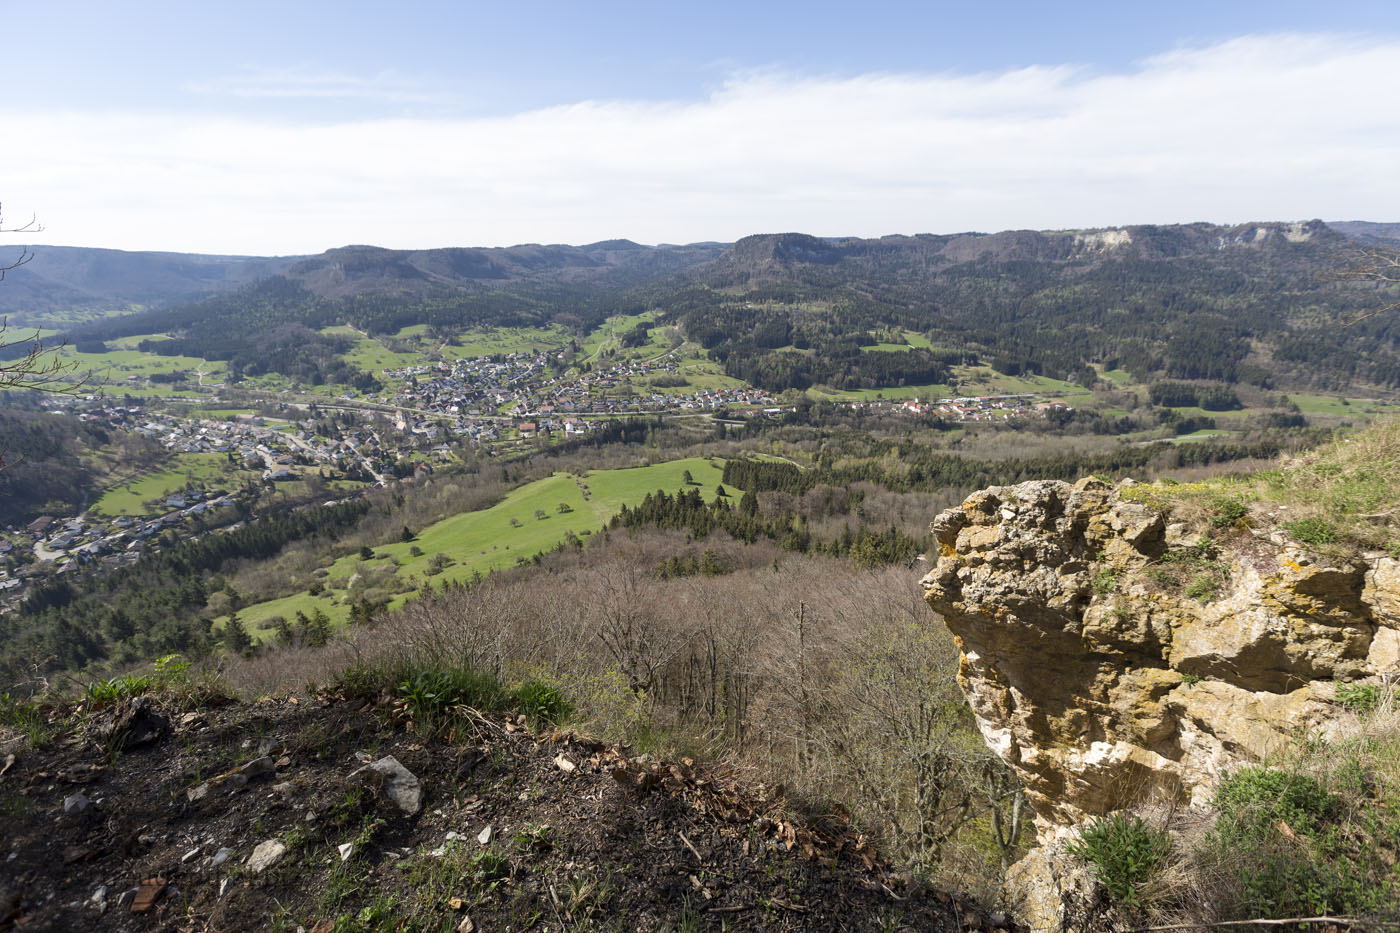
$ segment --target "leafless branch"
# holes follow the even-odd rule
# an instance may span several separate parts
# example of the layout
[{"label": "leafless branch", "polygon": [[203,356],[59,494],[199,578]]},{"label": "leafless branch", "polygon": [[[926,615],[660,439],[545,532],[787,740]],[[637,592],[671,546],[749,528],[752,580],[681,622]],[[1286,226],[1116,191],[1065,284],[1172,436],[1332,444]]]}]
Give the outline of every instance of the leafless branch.
[{"label": "leafless branch", "polygon": [[66,341],[55,344],[46,344],[37,330],[27,336],[7,340],[8,320],[0,317],[0,357],[5,356],[4,351],[12,347],[23,347],[23,355],[7,360],[0,359],[0,390],[35,390],[58,394],[75,394],[94,380],[94,372],[77,374],[78,365],[76,361],[63,359],[58,352],[66,345]]},{"label": "leafless branch", "polygon": [[[3,205],[0,203],[0,233],[17,233],[28,232],[35,233],[40,232],[44,229],[37,221],[36,217],[32,215],[28,222],[18,227],[6,228],[3,224]],[[0,282],[5,278],[5,273],[28,262],[34,257],[34,253],[22,246],[19,256],[5,264],[0,264]]]},{"label": "leafless branch", "polygon": [[[1346,253],[1335,273],[1337,279],[1372,284],[1383,288],[1400,284],[1400,249],[1376,246]],[[1400,300],[1395,300],[1346,321],[1342,326],[1350,326],[1380,315],[1400,309]]]}]

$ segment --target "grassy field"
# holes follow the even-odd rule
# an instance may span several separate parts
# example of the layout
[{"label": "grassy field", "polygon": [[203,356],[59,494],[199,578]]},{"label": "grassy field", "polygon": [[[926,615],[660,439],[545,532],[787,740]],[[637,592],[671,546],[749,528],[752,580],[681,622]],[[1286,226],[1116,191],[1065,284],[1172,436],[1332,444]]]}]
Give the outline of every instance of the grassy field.
[{"label": "grassy field", "polygon": [[149,509],[144,503],[148,500],[165,497],[183,490],[191,480],[233,487],[241,484],[252,473],[240,470],[225,474],[224,467],[229,464],[226,455],[219,453],[203,454],[179,454],[164,469],[109,488],[91,508],[92,513],[113,517],[124,515],[143,517],[160,515],[170,510],[162,502]]},{"label": "grassy field", "polygon": [[924,399],[935,399],[957,394],[945,384],[922,385],[858,390],[839,390],[824,386],[814,387],[807,391],[812,398],[842,401],[900,400],[913,398]]},{"label": "grassy field", "polygon": [[[687,469],[703,495],[712,501],[722,476],[722,463],[702,458],[690,458],[641,468],[595,471],[583,476],[563,473],[519,487],[492,508],[453,516],[418,531],[413,542],[396,540],[374,547],[374,559],[362,560],[358,554],[344,556],[330,565],[326,583],[336,595],[335,601],[302,593],[249,606],[238,613],[252,633],[276,615],[291,619],[298,609],[308,613],[318,605],[337,623],[345,621],[349,599],[356,597],[364,580],[374,579],[382,584],[390,577],[415,592],[425,584],[468,580],[475,574],[511,567],[521,558],[527,559],[562,542],[568,533],[583,536],[600,529],[626,504],[631,506],[658,489],[681,490]],[[431,561],[440,553],[451,563],[439,574],[429,574]],[[391,601],[391,606],[401,605],[411,593],[402,593]],[[561,502],[570,509],[560,513]],[[414,547],[423,553],[414,557]]]},{"label": "grassy field", "polygon": [[199,418],[219,420],[228,418],[243,414],[253,414],[255,409],[245,408],[198,407],[191,411],[192,415]]},{"label": "grassy field", "polygon": [[570,336],[565,329],[556,325],[546,328],[498,328],[467,331],[460,336],[455,345],[450,343],[441,347],[442,356],[447,359],[467,358],[510,353],[533,352],[564,347],[569,344]]},{"label": "grassy field", "polygon": [[1133,378],[1131,374],[1126,371],[1118,369],[1100,371],[1099,375],[1104,379],[1118,386],[1125,387],[1133,383]]},{"label": "grassy field", "polygon": [[1333,415],[1347,417],[1366,417],[1382,414],[1390,414],[1400,411],[1400,405],[1373,399],[1363,399],[1357,398],[1345,399],[1341,397],[1299,394],[1289,394],[1289,398],[1304,414],[1315,415]]},{"label": "grassy field", "polygon": [[[160,339],[153,334],[115,341],[112,349],[104,353],[81,353],[69,346],[59,350],[60,358],[76,367],[75,372],[81,374],[92,373],[92,387],[102,389],[109,394],[131,394],[145,397],[187,394],[199,384],[198,372],[202,370],[206,378],[215,377],[210,381],[221,381],[227,364],[186,356],[164,356],[134,349],[134,345],[144,339]],[[154,374],[186,373],[188,383],[183,387],[170,384],[150,384],[146,381]]]},{"label": "grassy field", "polygon": [[919,348],[926,349],[932,349],[932,344],[923,336],[915,332],[904,332],[905,343],[892,343],[884,342],[873,345],[861,347],[863,352],[873,352],[877,351],[896,352]]},{"label": "grassy field", "polygon": [[1074,383],[1040,376],[1011,376],[998,373],[986,366],[955,367],[959,380],[958,395],[976,396],[989,395],[1039,394],[1063,398],[1072,405],[1071,395],[1086,399],[1092,396],[1087,389]]},{"label": "grassy field", "polygon": [[608,319],[591,333],[582,341],[581,352],[584,362],[594,361],[603,350],[618,348],[618,338],[623,334],[633,329],[637,324],[645,322],[650,323],[656,317],[651,311],[636,315],[616,316]]}]

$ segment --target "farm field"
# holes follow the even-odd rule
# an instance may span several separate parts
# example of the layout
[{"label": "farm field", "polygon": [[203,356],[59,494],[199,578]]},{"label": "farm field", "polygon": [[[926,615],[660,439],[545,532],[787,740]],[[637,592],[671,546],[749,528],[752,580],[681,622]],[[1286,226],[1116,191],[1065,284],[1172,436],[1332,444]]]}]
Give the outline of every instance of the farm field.
[{"label": "farm field", "polygon": [[[139,335],[112,341],[109,350],[103,353],[80,352],[70,346],[58,349],[59,359],[74,366],[76,375],[90,374],[90,385],[94,391],[101,390],[110,395],[128,394],[140,397],[164,397],[189,394],[198,387],[200,372],[210,383],[222,381],[227,363],[188,356],[165,356],[136,349],[136,345],[143,341],[168,339],[161,335]],[[184,385],[148,382],[151,376],[185,372],[187,378]]]},{"label": "farm field", "polygon": [[[618,349],[620,336],[631,330],[639,323],[649,323],[655,319],[655,314],[650,311],[635,315],[621,315],[609,318],[584,339],[581,346],[582,362],[593,362],[605,349]],[[655,356],[655,351],[649,355]]]}]

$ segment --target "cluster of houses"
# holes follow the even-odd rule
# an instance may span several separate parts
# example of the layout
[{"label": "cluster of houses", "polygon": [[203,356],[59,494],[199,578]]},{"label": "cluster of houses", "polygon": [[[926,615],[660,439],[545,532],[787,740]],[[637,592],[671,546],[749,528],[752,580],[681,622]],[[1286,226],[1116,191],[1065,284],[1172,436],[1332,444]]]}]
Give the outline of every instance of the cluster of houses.
[{"label": "cluster of houses", "polygon": [[407,408],[456,418],[461,433],[478,441],[495,428],[492,420],[499,412],[510,412],[520,424],[531,424],[530,434],[562,431],[567,434],[583,433],[588,427],[576,416],[671,411],[717,410],[736,405],[766,405],[774,403],[769,393],[750,387],[699,390],[683,394],[632,390],[631,380],[680,372],[675,359],[668,356],[653,360],[629,360],[605,369],[566,376],[548,376],[548,353],[518,353],[495,357],[484,357],[383,371],[387,375],[408,383],[394,396],[394,403]]},{"label": "cluster of houses", "polygon": [[1037,401],[1038,395],[1014,395],[963,397],[922,401],[916,398],[899,403],[900,410],[918,415],[934,413],[950,420],[962,422],[996,421],[1027,416],[1034,412],[1069,411],[1070,407],[1061,400]]},{"label": "cluster of houses", "polygon": [[167,529],[179,526],[187,519],[230,507],[234,501],[233,493],[187,490],[165,497],[162,504],[167,511],[158,517],[145,519],[121,516],[108,521],[86,515],[62,520],[46,515],[36,518],[22,529],[9,529],[0,540],[0,594],[13,595],[32,577],[68,573],[95,562],[112,567],[137,560],[152,537]]}]

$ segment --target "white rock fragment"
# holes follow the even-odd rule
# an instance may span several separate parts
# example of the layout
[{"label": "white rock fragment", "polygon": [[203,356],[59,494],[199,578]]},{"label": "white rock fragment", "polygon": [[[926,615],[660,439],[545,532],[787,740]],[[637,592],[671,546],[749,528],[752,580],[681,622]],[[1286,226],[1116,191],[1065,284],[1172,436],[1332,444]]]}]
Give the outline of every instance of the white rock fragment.
[{"label": "white rock fragment", "polygon": [[279,840],[269,840],[257,845],[245,863],[250,872],[260,873],[273,866],[287,852],[287,846]]},{"label": "white rock fragment", "polygon": [[407,815],[414,815],[422,809],[422,787],[419,779],[392,756],[385,756],[358,769],[350,774],[351,779],[359,779],[371,784]]}]

